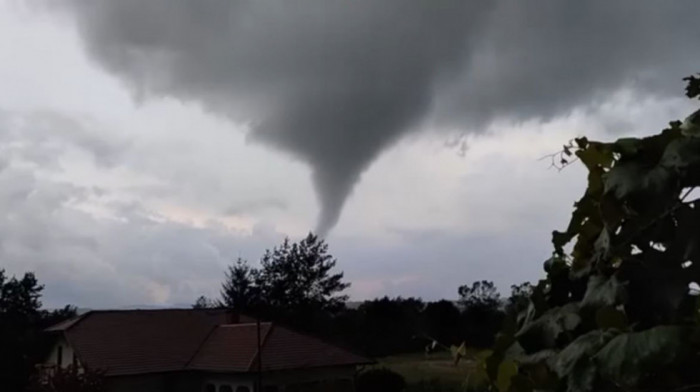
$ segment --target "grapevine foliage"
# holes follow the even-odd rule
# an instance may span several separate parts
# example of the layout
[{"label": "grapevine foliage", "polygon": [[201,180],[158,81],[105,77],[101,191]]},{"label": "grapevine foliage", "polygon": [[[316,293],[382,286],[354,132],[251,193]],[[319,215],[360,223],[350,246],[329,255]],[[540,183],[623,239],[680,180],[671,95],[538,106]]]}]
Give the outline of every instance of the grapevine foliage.
[{"label": "grapevine foliage", "polygon": [[[700,280],[700,201],[693,190],[700,185],[700,110],[683,121],[673,122],[659,134],[643,138],[623,138],[609,144],[578,138],[565,146],[560,156],[565,164],[577,159],[588,169],[588,186],[583,196],[576,203],[569,223],[565,230],[552,232],[553,255],[545,264],[546,277],[535,286],[526,310],[508,319],[489,357],[480,362],[468,381],[472,387],[477,385],[502,392],[539,391],[659,391],[700,389],[700,341],[697,292],[692,289]],[[687,96],[697,98],[700,94],[700,78],[688,77]]]}]

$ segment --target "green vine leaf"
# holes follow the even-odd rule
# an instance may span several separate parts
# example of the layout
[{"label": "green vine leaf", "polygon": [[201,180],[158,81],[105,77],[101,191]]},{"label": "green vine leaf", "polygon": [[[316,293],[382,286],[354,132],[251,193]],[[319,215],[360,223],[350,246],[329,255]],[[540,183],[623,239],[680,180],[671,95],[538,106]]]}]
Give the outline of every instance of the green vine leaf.
[{"label": "green vine leaf", "polygon": [[619,281],[615,275],[608,277],[602,275],[594,275],[589,278],[587,285],[587,288],[580,306],[586,308],[591,307],[596,308],[606,306],[613,306],[622,303],[625,293],[625,284]]},{"label": "green vine leaf", "polygon": [[628,321],[625,313],[611,306],[605,306],[605,307],[598,309],[595,316],[597,327],[603,329],[611,329],[623,331],[628,329]]},{"label": "green vine leaf", "polygon": [[[688,200],[700,184],[700,109],[688,116],[684,122],[674,121],[657,135],[641,138],[622,138],[610,143],[594,141],[581,137],[565,145],[560,157],[571,163],[574,154],[588,170],[587,190],[575,204],[566,230],[552,232],[553,256],[543,264],[547,277],[540,281],[531,294],[528,309],[509,316],[492,354],[485,362],[492,389],[518,391],[524,390],[584,392],[601,391],[648,391],[687,390],[700,384],[700,295],[689,292],[689,285],[700,283],[700,199]],[[700,97],[700,74],[688,78],[687,95],[694,98]],[[513,373],[512,361],[518,362],[517,375]]]},{"label": "green vine leaf", "polygon": [[499,365],[497,378],[496,381],[496,386],[500,392],[505,392],[509,391],[511,384],[511,378],[518,374],[518,368],[517,364],[513,361],[504,361]]},{"label": "green vine leaf", "polygon": [[[559,377],[564,378],[573,375],[577,371],[576,367],[584,362],[587,364],[598,352],[603,347],[613,338],[617,335],[617,332],[610,330],[595,330],[580,336],[572,342],[558,354],[550,358],[548,362],[551,368]],[[580,386],[578,389],[587,389]]]},{"label": "green vine leaf", "polygon": [[518,341],[527,354],[539,351],[538,349],[551,349],[556,347],[559,338],[562,333],[575,330],[581,322],[581,318],[578,313],[580,307],[575,303],[571,303],[560,307],[554,308],[546,312],[540,317],[530,323],[525,325],[516,335]]},{"label": "green vine leaf", "polygon": [[601,375],[615,384],[630,388],[638,384],[643,377],[650,372],[659,370],[684,358],[688,353],[689,329],[679,326],[659,326],[648,330],[622,334],[615,337],[595,355],[594,360]]}]

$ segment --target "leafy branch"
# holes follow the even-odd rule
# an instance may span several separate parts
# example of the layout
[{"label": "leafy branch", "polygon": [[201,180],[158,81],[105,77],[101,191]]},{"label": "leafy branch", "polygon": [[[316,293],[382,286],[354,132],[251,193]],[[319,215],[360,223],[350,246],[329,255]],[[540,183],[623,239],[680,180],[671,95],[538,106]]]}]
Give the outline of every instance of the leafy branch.
[{"label": "leafy branch", "polygon": [[[588,169],[587,189],[578,201],[565,230],[552,232],[553,255],[545,264],[546,275],[533,290],[526,310],[506,322],[490,357],[478,364],[476,374],[470,377],[470,385],[476,380],[482,380],[487,389],[505,392],[534,391],[685,391],[700,386],[700,315],[700,300],[689,286],[700,281],[700,207],[696,204],[700,199],[687,200],[700,183],[700,110],[682,122],[674,121],[658,135],[642,138],[622,138],[610,143],[578,138],[564,145],[562,151],[546,156],[559,171],[578,160]],[[687,77],[686,95],[691,98],[700,97],[700,79],[699,75]]]}]

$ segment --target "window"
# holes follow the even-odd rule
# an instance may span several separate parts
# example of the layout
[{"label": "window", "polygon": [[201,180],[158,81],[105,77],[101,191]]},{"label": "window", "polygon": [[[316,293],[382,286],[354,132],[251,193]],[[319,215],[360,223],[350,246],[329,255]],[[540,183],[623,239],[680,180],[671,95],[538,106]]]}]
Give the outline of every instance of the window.
[{"label": "window", "polygon": [[57,363],[58,367],[62,367],[63,363],[63,348],[60,344],[57,349]]},{"label": "window", "polygon": [[250,388],[247,386],[239,386],[236,388],[236,392],[250,392]]},{"label": "window", "polygon": [[216,386],[213,384],[207,384],[205,388],[205,392],[216,392]]},{"label": "window", "polygon": [[78,366],[78,360],[75,352],[73,352],[72,360],[72,364],[74,368],[77,368]]},{"label": "window", "polygon": [[229,385],[222,385],[220,386],[219,387],[219,392],[233,392],[233,390],[231,386]]}]

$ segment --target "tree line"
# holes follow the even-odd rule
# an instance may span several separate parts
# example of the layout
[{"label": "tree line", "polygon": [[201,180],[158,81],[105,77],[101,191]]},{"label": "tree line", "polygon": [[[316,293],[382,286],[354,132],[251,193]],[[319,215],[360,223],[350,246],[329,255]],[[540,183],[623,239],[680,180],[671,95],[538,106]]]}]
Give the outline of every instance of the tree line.
[{"label": "tree line", "polygon": [[379,298],[365,301],[355,307],[347,307],[347,296],[341,293],[351,285],[343,280],[343,273],[335,271],[337,261],[329,252],[327,243],[310,232],[306,237],[296,243],[286,239],[278,246],[264,252],[257,268],[240,258],[226,269],[218,301],[201,296],[192,307],[227,307],[243,313],[283,323],[291,327],[314,334],[369,356],[377,357],[443,347],[464,342],[470,347],[485,348],[491,346],[506,314],[526,306],[531,287],[529,283],[513,286],[511,296],[504,301],[492,281],[477,281],[470,285],[463,285],[457,289],[458,301],[443,300],[428,302],[413,297]]},{"label": "tree line", "polygon": [[[521,302],[530,293],[529,283],[513,287],[513,294],[504,301],[492,282],[478,281],[458,288],[459,301],[444,300],[429,302],[414,297],[376,298],[352,307],[347,306],[348,297],[343,293],[350,285],[336,269],[337,261],[329,252],[327,243],[312,233],[297,242],[286,239],[278,246],[264,252],[257,269],[241,258],[229,266],[225,272],[219,300],[199,298],[192,307],[227,307],[246,314],[281,323],[304,332],[310,333],[357,352],[373,357],[378,357],[444,347],[464,342],[471,347],[489,347],[506,314],[522,308]],[[36,365],[43,362],[51,348],[52,338],[43,331],[50,326],[76,316],[77,308],[70,306],[55,310],[43,309],[41,300],[44,288],[31,271],[20,277],[9,277],[0,269],[0,382],[9,391],[25,391],[35,381]],[[82,381],[68,371],[56,379],[54,384],[65,384],[69,390]]]}]

